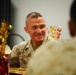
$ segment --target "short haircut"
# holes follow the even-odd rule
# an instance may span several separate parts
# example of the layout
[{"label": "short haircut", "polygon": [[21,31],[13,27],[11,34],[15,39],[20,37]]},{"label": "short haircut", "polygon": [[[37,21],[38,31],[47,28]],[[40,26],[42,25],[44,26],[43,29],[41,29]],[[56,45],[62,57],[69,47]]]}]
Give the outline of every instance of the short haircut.
[{"label": "short haircut", "polygon": [[42,17],[42,15],[40,13],[36,12],[32,12],[28,14],[26,18],[27,20],[28,17],[35,18]]},{"label": "short haircut", "polygon": [[76,22],[76,0],[73,0],[73,2],[71,6],[70,12],[70,16],[71,20],[74,20],[72,21]]}]

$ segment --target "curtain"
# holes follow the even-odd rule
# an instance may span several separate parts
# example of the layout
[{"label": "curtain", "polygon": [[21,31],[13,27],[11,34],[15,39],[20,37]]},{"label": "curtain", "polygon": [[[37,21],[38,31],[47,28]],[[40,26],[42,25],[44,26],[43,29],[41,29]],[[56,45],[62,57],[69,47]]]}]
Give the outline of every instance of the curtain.
[{"label": "curtain", "polygon": [[11,4],[11,0],[0,0],[0,25],[1,27],[1,22],[6,21],[9,25],[10,23],[10,12]]}]

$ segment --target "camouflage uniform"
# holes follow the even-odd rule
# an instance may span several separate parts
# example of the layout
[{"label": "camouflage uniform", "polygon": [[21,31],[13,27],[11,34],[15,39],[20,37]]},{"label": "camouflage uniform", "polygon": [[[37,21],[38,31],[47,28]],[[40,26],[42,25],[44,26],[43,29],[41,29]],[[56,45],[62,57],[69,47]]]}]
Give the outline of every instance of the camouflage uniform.
[{"label": "camouflage uniform", "polygon": [[[27,63],[29,59],[31,56],[31,55],[35,50],[34,51],[31,44],[31,40],[30,40],[23,42],[13,47],[11,54],[10,61],[10,67],[19,67],[26,68]],[[42,44],[44,44],[49,41],[54,39],[46,37],[43,42]]]}]

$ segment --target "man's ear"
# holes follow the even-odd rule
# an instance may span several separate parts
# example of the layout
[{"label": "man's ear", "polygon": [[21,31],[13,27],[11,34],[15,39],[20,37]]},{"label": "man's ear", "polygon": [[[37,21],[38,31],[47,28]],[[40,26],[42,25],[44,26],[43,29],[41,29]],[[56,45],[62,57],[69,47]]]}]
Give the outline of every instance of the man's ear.
[{"label": "man's ear", "polygon": [[24,29],[28,34],[28,29],[25,25]]},{"label": "man's ear", "polygon": [[69,24],[70,35],[72,36],[76,35],[74,34],[75,32],[73,23],[70,19],[68,26]]}]

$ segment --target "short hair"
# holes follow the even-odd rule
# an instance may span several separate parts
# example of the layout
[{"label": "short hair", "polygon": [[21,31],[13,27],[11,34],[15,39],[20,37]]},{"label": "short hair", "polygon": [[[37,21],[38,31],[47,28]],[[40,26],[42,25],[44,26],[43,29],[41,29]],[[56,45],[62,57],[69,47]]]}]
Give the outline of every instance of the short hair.
[{"label": "short hair", "polygon": [[72,19],[75,23],[76,21],[76,0],[73,0],[73,2],[70,9],[70,15],[71,21]]},{"label": "short hair", "polygon": [[27,20],[28,17],[35,18],[42,17],[42,15],[40,13],[36,12],[32,12],[28,14],[26,18]]}]

